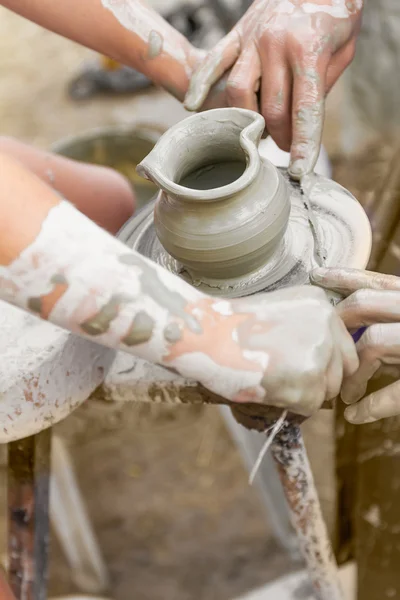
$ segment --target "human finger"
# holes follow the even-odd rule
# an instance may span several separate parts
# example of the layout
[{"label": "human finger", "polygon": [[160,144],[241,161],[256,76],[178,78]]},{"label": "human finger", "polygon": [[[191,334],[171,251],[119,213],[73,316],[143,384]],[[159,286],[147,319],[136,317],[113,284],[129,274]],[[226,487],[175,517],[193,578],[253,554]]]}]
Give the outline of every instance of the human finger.
[{"label": "human finger", "polygon": [[374,422],[381,419],[396,416],[400,414],[400,382],[398,381],[380,390],[372,393],[362,400],[355,404],[346,408],[344,415],[347,421],[353,424],[362,424]]},{"label": "human finger", "polygon": [[234,63],[240,54],[241,45],[239,35],[233,30],[219,42],[206,56],[196,69],[192,75],[188,90],[184,101],[184,105],[187,110],[194,111],[199,110],[206,99],[211,88]]},{"label": "human finger", "polygon": [[354,330],[377,323],[391,323],[400,322],[400,291],[384,290],[362,289],[355,292],[343,301],[337,305],[336,310],[338,315],[349,330]]},{"label": "human finger", "polygon": [[335,327],[338,333],[336,338],[340,346],[343,363],[343,373],[345,377],[350,377],[356,372],[359,367],[359,359],[356,346],[351,336],[347,330],[342,320],[338,316],[335,320]]},{"label": "human finger", "polygon": [[368,382],[380,367],[382,363],[393,364],[400,364],[400,323],[394,324],[385,324],[373,325],[369,327],[357,344],[357,349],[360,363],[359,367],[355,373],[344,381],[341,394],[343,401],[348,404],[353,404],[363,397],[367,388]]},{"label": "human finger", "polygon": [[326,378],[326,395],[325,400],[331,400],[335,398],[339,395],[343,378],[343,359],[339,341],[334,331],[333,333],[334,341],[334,345],[330,362],[327,369]]},{"label": "human finger", "polygon": [[304,60],[299,64],[292,61],[292,67],[294,72],[292,106],[292,135],[291,156],[289,168],[289,173],[294,179],[298,179],[313,171],[319,155],[322,135],[325,106],[325,78],[329,58],[327,54],[313,60]]},{"label": "human finger", "polygon": [[340,268],[317,268],[312,271],[310,275],[311,282],[320,287],[334,291],[345,297],[360,289],[391,290],[400,291],[400,278],[392,275],[382,274],[364,270]]},{"label": "human finger", "polygon": [[282,46],[278,41],[270,40],[262,45],[259,50],[261,59],[262,70],[261,87],[261,112],[266,122],[266,128],[271,136],[279,147],[283,150],[289,152],[290,148],[292,133],[291,99],[292,83],[292,76],[289,63],[283,52]]},{"label": "human finger", "polygon": [[228,102],[230,106],[252,110],[258,113],[258,101],[257,94],[260,85],[261,71],[261,61],[256,46],[250,43],[243,51],[232,69],[227,82],[226,91]]}]

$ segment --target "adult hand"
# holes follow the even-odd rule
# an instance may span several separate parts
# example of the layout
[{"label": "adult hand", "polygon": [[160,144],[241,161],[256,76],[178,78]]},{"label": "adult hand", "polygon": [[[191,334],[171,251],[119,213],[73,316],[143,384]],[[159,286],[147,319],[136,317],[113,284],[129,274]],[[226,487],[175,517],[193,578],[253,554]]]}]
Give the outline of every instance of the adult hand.
[{"label": "adult hand", "polygon": [[349,422],[359,424],[371,422],[384,418],[400,414],[400,380],[382,389],[364,397],[368,382],[381,365],[400,366],[400,277],[365,271],[348,269],[316,269],[311,276],[313,282],[322,287],[336,291],[347,298],[337,306],[337,311],[350,331],[369,326],[357,344],[357,349],[360,361],[358,371],[344,381],[341,395],[344,402],[352,405],[345,410],[345,417]]},{"label": "adult hand", "polygon": [[226,93],[230,105],[259,111],[264,116],[268,132],[282,150],[291,151],[290,174],[298,179],[314,169],[319,153],[323,126],[325,97],[354,56],[357,34],[360,27],[363,0],[255,0],[247,12],[229,34],[210,51],[194,72],[185,101],[186,109],[197,110],[201,108],[213,84],[221,78],[227,70],[232,69],[227,81]]},{"label": "adult hand", "polygon": [[[194,304],[190,314],[198,316],[202,334],[186,331],[180,340],[174,344],[164,362],[176,368],[181,374],[195,378],[212,391],[236,402],[256,402],[280,407],[307,416],[318,410],[325,401],[336,397],[340,391],[343,375],[349,376],[357,370],[358,361],[354,343],[321,289],[309,287],[298,287],[247,298],[231,300],[202,299]],[[185,356],[188,351],[194,358],[191,364]],[[207,362],[203,364],[200,359],[202,355],[207,357]]]}]

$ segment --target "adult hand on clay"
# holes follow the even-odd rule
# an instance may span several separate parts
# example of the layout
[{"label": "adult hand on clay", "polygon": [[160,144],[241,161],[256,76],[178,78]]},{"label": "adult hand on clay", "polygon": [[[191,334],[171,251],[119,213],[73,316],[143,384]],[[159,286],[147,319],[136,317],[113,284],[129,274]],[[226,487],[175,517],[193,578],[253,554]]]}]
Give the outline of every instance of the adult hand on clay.
[{"label": "adult hand on clay", "polygon": [[321,407],[324,401],[334,398],[339,394],[343,377],[352,375],[359,365],[354,343],[322,291],[311,287],[298,287],[247,298],[228,301],[207,298],[196,301],[189,313],[199,318],[200,334],[186,329],[181,339],[171,346],[165,361],[183,374],[199,380],[205,387],[235,402],[257,402],[280,407],[308,416]]},{"label": "adult hand on clay", "polygon": [[[214,83],[222,77],[226,71],[232,68],[227,81],[227,97],[230,105],[260,111],[265,119],[268,132],[282,150],[291,151],[290,172],[295,179],[313,170],[319,154],[323,125],[325,96],[351,61],[355,52],[356,38],[361,24],[362,0],[255,0],[247,12],[229,34],[210,51],[194,72],[184,105],[190,110],[200,109]],[[260,107],[258,97],[260,91]]]},{"label": "adult hand on clay", "polygon": [[400,365],[400,277],[350,269],[316,269],[312,274],[312,281],[319,286],[336,291],[347,298],[337,306],[337,312],[349,330],[356,330],[365,326],[369,326],[357,344],[360,366],[353,375],[345,379],[342,391],[342,398],[345,403],[353,405],[346,409],[345,416],[349,422],[359,424],[371,422],[384,418],[400,414],[400,380],[382,389],[364,397],[369,379],[375,374],[381,365]]}]

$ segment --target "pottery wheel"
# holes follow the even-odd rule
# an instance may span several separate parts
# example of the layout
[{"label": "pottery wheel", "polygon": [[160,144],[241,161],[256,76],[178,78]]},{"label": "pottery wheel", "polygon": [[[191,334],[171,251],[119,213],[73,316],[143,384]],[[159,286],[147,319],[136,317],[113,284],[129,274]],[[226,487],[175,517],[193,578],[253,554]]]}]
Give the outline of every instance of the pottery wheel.
[{"label": "pottery wheel", "polygon": [[213,280],[209,279],[193,280],[183,267],[164,250],[157,238],[153,222],[154,200],[123,227],[118,237],[130,247],[146,257],[177,274],[209,295],[228,297],[241,297],[262,292],[267,292],[289,286],[309,284],[309,271],[318,266],[339,266],[349,268],[365,268],[368,260],[371,246],[371,233],[369,221],[362,207],[350,193],[337,183],[317,175],[312,175],[312,184],[308,190],[307,202],[301,193],[299,185],[289,180],[285,169],[280,169],[290,187],[290,197],[291,209],[288,227],[282,240],[270,260],[260,268],[249,274],[231,280]]}]

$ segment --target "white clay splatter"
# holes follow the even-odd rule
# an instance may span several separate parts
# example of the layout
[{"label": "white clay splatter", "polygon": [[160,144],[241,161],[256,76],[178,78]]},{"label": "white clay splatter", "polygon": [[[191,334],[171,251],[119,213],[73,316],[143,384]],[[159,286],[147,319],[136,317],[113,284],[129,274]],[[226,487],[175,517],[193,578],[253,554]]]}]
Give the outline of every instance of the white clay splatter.
[{"label": "white clay splatter", "polygon": [[171,40],[171,36],[165,35],[161,32],[165,29],[166,24],[160,16],[139,0],[102,0],[102,5],[113,13],[122,26],[138,36],[144,41],[149,44],[149,58],[154,58],[161,53],[161,49],[168,54],[184,65],[187,63],[187,58],[184,50],[175,40]]},{"label": "white clay splatter", "polygon": [[161,34],[154,30],[152,30],[149,35],[148,46],[148,58],[153,59],[157,57],[162,53],[164,40]]}]

